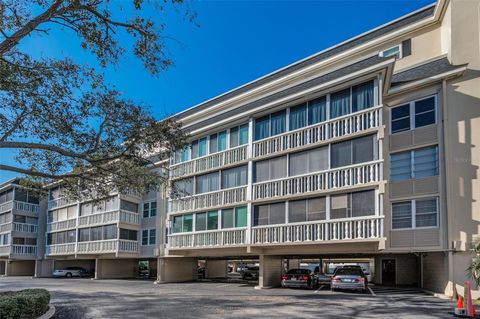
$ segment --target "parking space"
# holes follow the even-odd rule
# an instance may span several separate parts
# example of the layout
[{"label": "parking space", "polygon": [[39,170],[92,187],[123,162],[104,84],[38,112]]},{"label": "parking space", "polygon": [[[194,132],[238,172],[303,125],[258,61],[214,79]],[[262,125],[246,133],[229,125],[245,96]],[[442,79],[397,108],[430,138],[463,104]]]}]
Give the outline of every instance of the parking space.
[{"label": "parking space", "polygon": [[64,279],[33,279],[17,277],[0,278],[0,291],[18,289],[42,287],[51,291],[53,304],[57,307],[58,312],[55,318],[142,318],[150,317],[161,318],[326,318],[384,318],[388,316],[395,316],[399,318],[448,318],[447,312],[453,307],[450,303],[427,295],[409,294],[396,295],[382,294],[375,295],[338,291],[332,292],[326,287],[320,290],[292,289],[281,288],[257,290],[253,288],[254,284],[247,282],[217,282],[217,281],[154,285],[152,281],[144,280],[88,280],[72,278]]}]

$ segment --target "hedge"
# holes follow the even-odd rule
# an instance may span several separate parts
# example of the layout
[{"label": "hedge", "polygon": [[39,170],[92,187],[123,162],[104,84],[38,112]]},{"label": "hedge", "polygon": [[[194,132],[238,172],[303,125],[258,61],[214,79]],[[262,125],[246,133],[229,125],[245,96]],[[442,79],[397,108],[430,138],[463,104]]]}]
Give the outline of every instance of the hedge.
[{"label": "hedge", "polygon": [[44,289],[26,289],[19,291],[12,291],[0,293],[0,319],[33,319],[38,317],[47,312],[50,299],[50,295],[48,291]]}]

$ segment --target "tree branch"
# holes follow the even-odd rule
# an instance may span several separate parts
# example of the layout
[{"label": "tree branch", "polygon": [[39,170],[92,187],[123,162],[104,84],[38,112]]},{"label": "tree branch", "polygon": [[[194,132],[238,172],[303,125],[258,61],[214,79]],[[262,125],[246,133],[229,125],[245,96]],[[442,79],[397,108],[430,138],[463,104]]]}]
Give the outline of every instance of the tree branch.
[{"label": "tree branch", "polygon": [[20,168],[8,165],[0,164],[0,170],[3,170],[10,171],[27,175],[31,176],[60,180],[68,178],[80,178],[80,177],[84,178],[86,177],[82,174],[69,173],[65,174],[58,175],[41,172],[35,170],[29,169]]}]

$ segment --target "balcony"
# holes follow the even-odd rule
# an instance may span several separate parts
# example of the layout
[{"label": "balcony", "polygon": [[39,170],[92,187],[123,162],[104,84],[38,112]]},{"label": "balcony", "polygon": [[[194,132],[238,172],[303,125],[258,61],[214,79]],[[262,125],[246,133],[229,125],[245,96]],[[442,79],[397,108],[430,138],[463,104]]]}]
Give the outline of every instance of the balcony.
[{"label": "balcony", "polygon": [[222,167],[243,161],[247,159],[247,145],[243,145],[220,152],[208,155],[185,162],[173,165],[170,167],[172,174],[172,178],[177,178],[184,177],[190,175],[207,171],[211,169]]},{"label": "balcony", "polygon": [[332,139],[368,130],[377,128],[381,126],[381,118],[382,106],[371,108],[326,121],[321,123],[288,132],[268,138],[257,141],[253,143],[253,157],[259,157],[269,155],[296,148],[323,142]]},{"label": "balcony", "polygon": [[89,226],[96,225],[109,224],[121,222],[125,223],[139,225],[139,214],[131,212],[122,210],[116,210],[114,211],[104,212],[90,215],[82,216],[78,217],[78,226]]},{"label": "balcony", "polygon": [[169,235],[168,246],[170,248],[208,248],[230,246],[246,245],[246,228],[237,228],[235,229],[205,231],[190,233],[182,233]]},{"label": "balcony", "polygon": [[13,200],[2,204],[0,204],[0,213],[2,213],[13,209],[32,213],[38,213],[39,208],[39,204],[34,204],[18,201]]},{"label": "balcony", "polygon": [[72,229],[76,227],[77,223],[76,224],[77,220],[78,219],[75,218],[71,219],[60,221],[49,223],[47,225],[47,230],[48,232],[55,231],[59,231],[68,229]]},{"label": "balcony", "polygon": [[301,223],[297,223],[277,225],[258,226],[252,228],[252,245],[263,245],[292,244],[335,241],[354,240],[379,239],[383,237],[383,222],[384,216],[370,216],[364,217],[331,220]]},{"label": "balcony", "polygon": [[343,187],[360,186],[375,182],[381,181],[382,161],[372,161],[372,162],[357,164],[334,169],[327,170],[319,172],[300,175],[262,182],[253,184],[253,198],[254,200],[315,192],[327,191]]},{"label": "balcony", "polygon": [[11,248],[11,254],[31,255],[36,255],[37,253],[37,246],[35,245],[12,245]]},{"label": "balcony", "polygon": [[38,229],[38,226],[34,224],[18,223],[13,223],[13,231],[29,233],[37,233]]},{"label": "balcony", "polygon": [[64,244],[60,244],[50,245],[46,246],[46,255],[50,256],[59,255],[68,255],[75,254],[75,251],[76,243],[66,243]]},{"label": "balcony", "polygon": [[72,200],[66,197],[60,197],[60,198],[49,200],[48,205],[48,210],[63,206],[70,205],[76,203],[76,201],[74,200]]},{"label": "balcony", "polygon": [[136,241],[117,239],[113,239],[111,240],[107,240],[84,242],[79,242],[77,248],[77,254],[86,254],[109,253],[116,253],[120,252],[129,253],[138,253],[138,242]]},{"label": "balcony", "polygon": [[200,194],[195,195],[179,199],[175,199],[171,200],[170,212],[178,212],[195,210],[202,209],[208,209],[221,206],[236,204],[241,203],[246,201],[247,190],[247,186],[241,186],[239,187],[231,188],[223,190]]},{"label": "balcony", "polygon": [[12,224],[10,221],[9,223],[3,224],[0,225],[0,233],[6,232],[10,232],[12,228]]}]

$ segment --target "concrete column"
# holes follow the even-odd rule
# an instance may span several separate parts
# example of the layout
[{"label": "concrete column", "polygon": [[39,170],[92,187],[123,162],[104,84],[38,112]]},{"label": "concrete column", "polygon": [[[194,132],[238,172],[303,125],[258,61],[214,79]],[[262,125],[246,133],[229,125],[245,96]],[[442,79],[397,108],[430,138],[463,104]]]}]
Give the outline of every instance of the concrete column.
[{"label": "concrete column", "polygon": [[300,268],[300,259],[289,259],[288,262],[288,268],[291,269],[296,269]]},{"label": "concrete column", "polygon": [[228,264],[227,260],[208,260],[207,259],[205,269],[206,267],[206,278],[226,278],[227,276],[227,268]]},{"label": "concrete column", "polygon": [[101,260],[97,258],[95,260],[95,270],[94,279],[97,280],[102,278],[102,268],[103,264]]},{"label": "concrete column", "polygon": [[275,256],[259,255],[259,262],[260,265],[259,270],[259,282],[257,288],[262,289],[266,288],[270,288],[280,286],[281,281],[282,269],[282,258],[279,256]]},{"label": "concrete column", "polygon": [[5,263],[5,276],[11,276],[12,270],[12,262],[9,260],[8,259]]},{"label": "concrete column", "polygon": [[159,257],[158,260],[157,275],[157,279],[156,283],[183,282],[196,280],[198,276],[197,269],[198,262],[197,258],[191,257]]},{"label": "concrete column", "polygon": [[54,269],[54,260],[36,260],[35,263],[35,270],[34,277],[51,277]]}]

